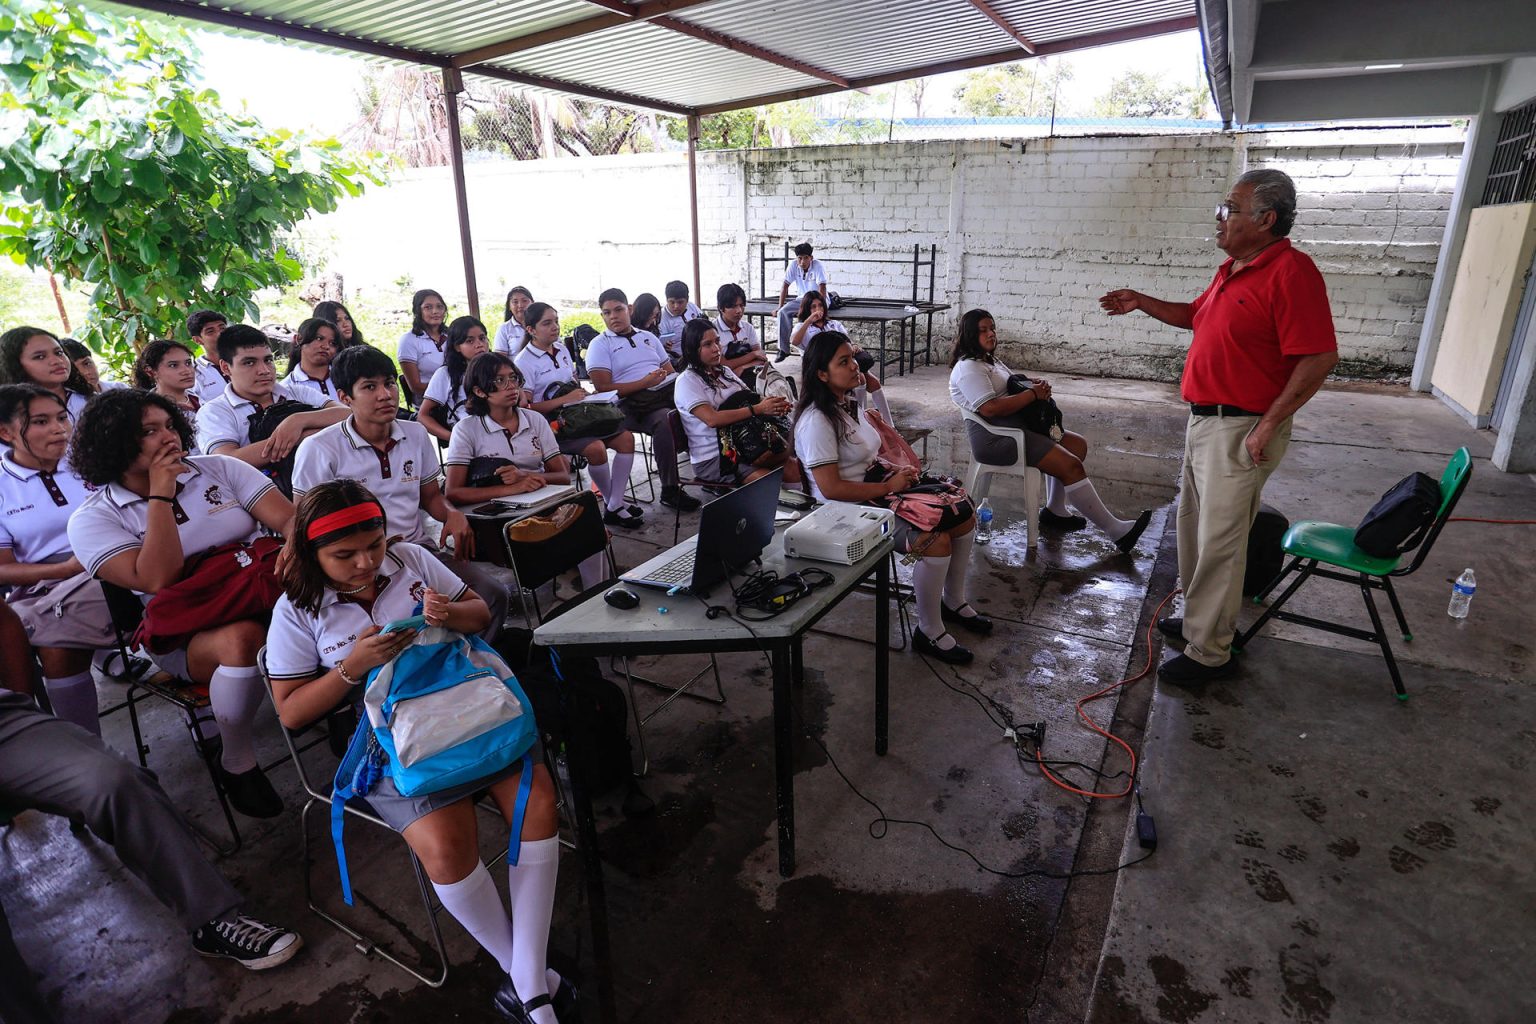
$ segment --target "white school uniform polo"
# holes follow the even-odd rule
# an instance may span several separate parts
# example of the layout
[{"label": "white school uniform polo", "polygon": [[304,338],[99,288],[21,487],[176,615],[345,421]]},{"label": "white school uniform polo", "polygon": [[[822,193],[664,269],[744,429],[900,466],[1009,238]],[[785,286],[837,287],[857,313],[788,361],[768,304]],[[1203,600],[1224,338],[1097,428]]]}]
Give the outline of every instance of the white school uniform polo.
[{"label": "white school uniform polo", "polygon": [[451,427],[462,415],[464,402],[466,398],[462,379],[459,385],[450,392],[450,373],[445,365],[434,372],[424,392],[424,399],[431,399],[448,411],[447,425]]},{"label": "white school uniform polo", "polygon": [[65,399],[65,406],[68,417],[72,423],[78,422],[79,418],[89,401],[91,397],[72,390],[66,390]]},{"label": "white school uniform polo", "polygon": [[564,346],[556,342],[547,354],[530,343],[513,357],[514,363],[524,378],[526,388],[536,402],[547,401],[545,392],[551,384],[575,381],[575,369],[574,362]]},{"label": "white school uniform polo", "polygon": [[748,344],[752,349],[761,351],[763,346],[757,331],[749,319],[743,314],[734,330],[725,324],[723,317],[718,317],[713,321],[719,336],[722,352],[728,350],[732,343],[741,342]]},{"label": "white school uniform polo", "polygon": [[547,420],[541,415],[524,408],[518,408],[519,428],[515,431],[507,430],[488,416],[465,417],[455,425],[444,459],[444,466],[467,465],[476,457],[508,458],[518,469],[529,472],[541,472],[548,461],[560,455],[558,442]]},{"label": "white school uniform polo", "polygon": [[822,325],[808,325],[802,337],[801,346],[808,347],[812,338],[818,334],[827,331],[842,333],[846,336],[848,331],[838,320],[825,320]]},{"label": "white school uniform polo", "polygon": [[690,461],[695,464],[707,462],[720,456],[717,429],[706,424],[694,414],[693,410],[704,404],[715,410],[730,396],[746,389],[745,383],[727,367],[722,367],[722,379],[712,384],[690,367],[679,375],[674,392],[675,405],[680,412],[688,443]]},{"label": "white school uniform polo", "polygon": [[71,550],[67,533],[67,523],[70,516],[97,488],[87,484],[63,463],[52,473],[26,467],[14,462],[12,450],[6,450],[0,457],[0,549],[10,549],[18,563],[33,564],[61,561],[70,556]]},{"label": "white school uniform polo", "polygon": [[[204,402],[198,410],[195,427],[197,448],[203,454],[214,454],[220,446],[230,445],[240,448],[250,444],[250,419],[261,408],[253,401],[240,397],[231,386],[213,400]],[[285,399],[302,403],[318,409],[334,404],[309,387],[293,387],[279,382],[274,384],[272,398],[274,403]]]},{"label": "white school uniform polo", "polygon": [[[665,363],[670,369],[671,359],[659,338],[647,331],[636,330],[627,338],[606,330],[591,342],[586,359],[588,370],[599,369],[609,371],[615,384],[631,383],[641,379]],[[667,379],[647,390],[660,390],[676,377],[676,372],[669,372]]]},{"label": "white school uniform polo", "polygon": [[378,499],[385,511],[388,533],[419,544],[426,536],[421,519],[421,490],[438,479],[440,472],[436,443],[424,427],[413,421],[394,420],[387,450],[379,450],[358,435],[352,417],[308,435],[298,447],[292,479],[295,501],[307,490],[330,481],[346,478],[361,481]]},{"label": "white school uniform polo", "polygon": [[861,415],[856,425],[843,416],[835,424],[816,407],[807,407],[794,424],[794,442],[797,456],[805,467],[813,494],[819,501],[827,501],[815,480],[814,471],[819,466],[836,464],[840,479],[850,482],[864,482],[865,475],[876,460],[880,445],[879,433],[867,417]]},{"label": "white school uniform polo", "polygon": [[459,601],[469,588],[428,550],[411,543],[396,543],[389,548],[376,576],[377,594],[370,609],[328,587],[321,598],[318,613],[297,609],[285,594],[275,604],[267,640],[267,669],[273,679],[310,679],[332,668],[344,659],[359,635],[371,625],[381,626],[413,615],[427,588]]},{"label": "white school uniform polo", "polygon": [[952,370],[949,381],[949,389],[952,402],[970,412],[979,413],[980,407],[995,398],[1007,395],[1007,380],[1011,374],[1008,368],[999,361],[989,362],[978,358],[967,358],[961,360]]},{"label": "white school uniform polo", "polygon": [[497,331],[492,346],[493,350],[513,357],[525,343],[526,329],[514,319],[504,321]]},{"label": "white school uniform polo", "polygon": [[667,351],[675,356],[681,356],[681,339],[686,323],[703,315],[701,310],[690,301],[687,305],[683,314],[679,316],[673,316],[663,304],[659,327],[659,337]]},{"label": "white school uniform polo", "polygon": [[195,381],[190,391],[198,396],[201,402],[206,403],[216,398],[226,390],[228,382],[217,366],[205,356],[198,356],[194,358]]},{"label": "white school uniform polo", "polygon": [[306,389],[316,393],[323,402],[339,402],[339,397],[331,378],[317,379],[306,373],[301,366],[295,366],[293,370],[278,382],[292,391]]},{"label": "white school uniform polo", "polygon": [[813,291],[819,291],[820,286],[827,283],[828,279],[824,268],[820,261],[813,258],[810,267],[802,272],[797,258],[791,261],[786,271],[783,281],[794,289],[794,294],[803,296]]},{"label": "white school uniform polo", "polygon": [[444,364],[447,341],[446,332],[441,347],[426,335],[408,331],[400,339],[397,346],[397,359],[398,363],[412,362],[416,363],[418,374],[422,380],[429,380],[434,372]]},{"label": "white school uniform polo", "polygon": [[[262,530],[251,510],[275,485],[258,470],[232,457],[217,455],[190,455],[184,460],[188,470],[178,477],[177,494],[172,506],[185,558],[190,558],[225,544],[253,540]],[[120,553],[143,547],[150,502],[115,482],[88,496],[69,518],[67,532],[71,549],[90,575],[97,575],[102,565]]]},{"label": "white school uniform polo", "polygon": [[122,382],[103,378],[99,378],[99,386],[102,394],[114,390],[124,390],[128,388],[128,385]]}]

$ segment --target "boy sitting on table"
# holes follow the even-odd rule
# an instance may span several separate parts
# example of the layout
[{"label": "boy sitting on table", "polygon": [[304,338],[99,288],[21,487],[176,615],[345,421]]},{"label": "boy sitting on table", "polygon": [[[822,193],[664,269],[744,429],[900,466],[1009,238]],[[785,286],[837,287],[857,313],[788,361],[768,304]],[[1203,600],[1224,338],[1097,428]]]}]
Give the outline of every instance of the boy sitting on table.
[{"label": "boy sitting on table", "polygon": [[[803,242],[794,248],[796,259],[786,270],[778,300],[779,306],[777,313],[779,327],[777,362],[787,358],[790,352],[790,341],[795,319],[805,295],[818,291],[824,301],[828,294],[828,281],[824,267],[819,260],[814,259],[812,244]],[[792,285],[796,288],[796,299],[791,302],[789,290]]]}]

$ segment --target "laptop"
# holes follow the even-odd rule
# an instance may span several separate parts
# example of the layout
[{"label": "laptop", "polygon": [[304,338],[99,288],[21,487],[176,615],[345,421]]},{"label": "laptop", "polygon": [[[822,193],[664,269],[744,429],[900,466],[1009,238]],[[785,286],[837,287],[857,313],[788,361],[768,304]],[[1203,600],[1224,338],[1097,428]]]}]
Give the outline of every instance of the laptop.
[{"label": "laptop", "polygon": [[669,590],[677,588],[702,596],[710,586],[724,579],[758,557],[773,537],[783,470],[775,471],[714,499],[702,507],[698,536],[684,541],[620,576],[621,581],[636,585]]}]

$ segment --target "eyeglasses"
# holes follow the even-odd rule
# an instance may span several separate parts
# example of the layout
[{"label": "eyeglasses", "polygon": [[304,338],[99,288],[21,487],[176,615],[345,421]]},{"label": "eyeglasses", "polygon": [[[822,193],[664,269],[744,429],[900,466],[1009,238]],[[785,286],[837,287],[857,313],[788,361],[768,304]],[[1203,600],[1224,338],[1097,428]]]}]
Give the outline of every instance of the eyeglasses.
[{"label": "eyeglasses", "polygon": [[1242,213],[1243,212],[1228,202],[1223,202],[1215,207],[1214,213],[1217,220],[1224,222],[1233,215]]},{"label": "eyeglasses", "polygon": [[523,380],[518,377],[507,375],[495,377],[491,383],[493,389],[499,391],[506,390],[510,388],[521,388],[523,384]]}]

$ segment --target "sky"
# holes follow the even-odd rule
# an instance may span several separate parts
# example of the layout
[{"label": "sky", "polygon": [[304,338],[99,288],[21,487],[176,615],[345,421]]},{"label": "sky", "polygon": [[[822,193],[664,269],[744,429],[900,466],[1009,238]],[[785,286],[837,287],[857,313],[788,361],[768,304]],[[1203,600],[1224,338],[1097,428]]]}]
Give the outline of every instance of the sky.
[{"label": "sky", "polygon": [[[234,108],[242,104],[268,126],[310,130],[323,135],[340,135],[357,116],[356,85],[367,62],[363,58],[331,55],[289,43],[202,31],[195,33],[203,50],[205,80]],[[1071,61],[1075,76],[1066,88],[1080,108],[1108,89],[1115,76],[1133,69],[1162,74],[1171,82],[1186,84],[1204,79],[1198,32],[1192,31],[1080,51],[1048,59]],[[933,77],[924,99],[924,116],[942,116],[953,113],[953,94],[964,80],[965,72]],[[897,116],[912,116],[911,102],[898,94]]]}]

